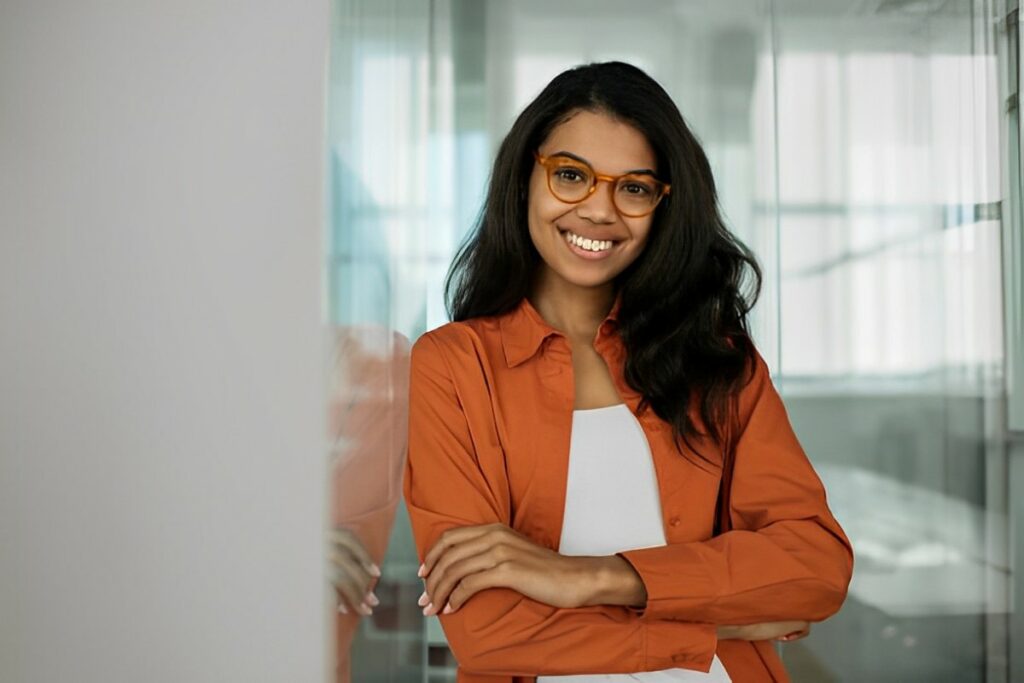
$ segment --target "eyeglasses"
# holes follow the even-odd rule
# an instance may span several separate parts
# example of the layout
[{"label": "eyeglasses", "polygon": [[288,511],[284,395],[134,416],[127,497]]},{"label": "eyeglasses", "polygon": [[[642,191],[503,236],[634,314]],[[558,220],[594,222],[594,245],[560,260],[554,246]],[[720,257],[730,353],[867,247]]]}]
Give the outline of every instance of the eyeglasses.
[{"label": "eyeglasses", "polygon": [[596,173],[588,163],[563,155],[544,156],[534,151],[535,159],[545,168],[548,188],[553,196],[563,202],[573,204],[584,201],[595,191],[599,180],[607,180],[613,189],[612,196],[615,207],[623,216],[640,217],[652,213],[663,197],[669,194],[671,186],[648,175],[636,173],[613,176]]}]

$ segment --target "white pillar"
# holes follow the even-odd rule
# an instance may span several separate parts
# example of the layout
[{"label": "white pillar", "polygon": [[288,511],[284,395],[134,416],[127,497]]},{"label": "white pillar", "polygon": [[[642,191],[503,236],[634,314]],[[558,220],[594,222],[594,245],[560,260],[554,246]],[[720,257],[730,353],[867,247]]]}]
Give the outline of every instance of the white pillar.
[{"label": "white pillar", "polygon": [[132,682],[322,681],[326,678],[327,594],[322,561],[325,461],[320,305],[323,79],[330,18],[328,2],[175,0],[171,2],[5,0],[0,6],[0,680],[12,683],[43,681]]}]

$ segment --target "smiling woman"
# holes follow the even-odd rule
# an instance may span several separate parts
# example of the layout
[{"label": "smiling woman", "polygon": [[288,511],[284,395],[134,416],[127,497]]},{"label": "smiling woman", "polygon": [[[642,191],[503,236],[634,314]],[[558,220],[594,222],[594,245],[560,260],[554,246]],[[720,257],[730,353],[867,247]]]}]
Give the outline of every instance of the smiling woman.
[{"label": "smiling woman", "polygon": [[[810,623],[835,614],[845,599],[853,565],[850,543],[829,510],[823,486],[796,438],[765,363],[750,337],[746,317],[760,289],[760,270],[752,253],[729,232],[718,213],[714,181],[704,152],[666,92],[644,72],[623,62],[582,65],[558,75],[520,115],[499,148],[481,221],[452,264],[447,284],[452,321],[423,335],[412,348],[404,494],[422,567],[424,615],[437,615],[459,664],[458,680],[490,683],[632,681],[788,681],[772,642],[806,636]],[[740,292],[747,273],[755,283],[749,298]]]}]

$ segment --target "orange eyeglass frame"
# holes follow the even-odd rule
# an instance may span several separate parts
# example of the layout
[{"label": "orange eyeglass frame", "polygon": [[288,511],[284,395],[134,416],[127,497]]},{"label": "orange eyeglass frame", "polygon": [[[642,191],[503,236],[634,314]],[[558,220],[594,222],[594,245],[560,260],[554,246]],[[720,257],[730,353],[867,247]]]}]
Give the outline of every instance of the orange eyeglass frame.
[{"label": "orange eyeglass frame", "polygon": [[[608,181],[613,189],[618,180],[626,177],[638,175],[630,173],[622,174],[616,176],[598,173],[590,164],[568,157],[574,162],[588,167],[592,171],[594,179],[589,188],[586,196],[574,201],[565,200],[556,193],[551,186],[551,177],[548,165],[549,160],[558,155],[545,156],[534,150],[534,158],[545,168],[547,186],[552,195],[560,201],[571,204],[576,204],[586,200],[595,192],[599,181],[604,180]],[[639,214],[631,214],[623,212],[613,198],[616,209],[623,215],[631,217],[641,217],[653,213],[664,197],[670,194],[671,185],[651,176],[649,178],[661,189],[660,193],[650,210]]]}]

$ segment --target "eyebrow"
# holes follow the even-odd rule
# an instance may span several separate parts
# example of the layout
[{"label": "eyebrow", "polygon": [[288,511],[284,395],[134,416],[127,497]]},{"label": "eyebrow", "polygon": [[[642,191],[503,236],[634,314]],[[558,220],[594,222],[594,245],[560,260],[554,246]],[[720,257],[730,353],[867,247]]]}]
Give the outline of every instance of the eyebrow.
[{"label": "eyebrow", "polygon": [[[563,156],[568,157],[592,167],[594,166],[587,160],[573,153],[564,150],[562,151],[555,152],[548,156]],[[641,174],[656,177],[656,175],[654,171],[650,169],[635,169],[624,172],[622,175],[631,174]]]}]

